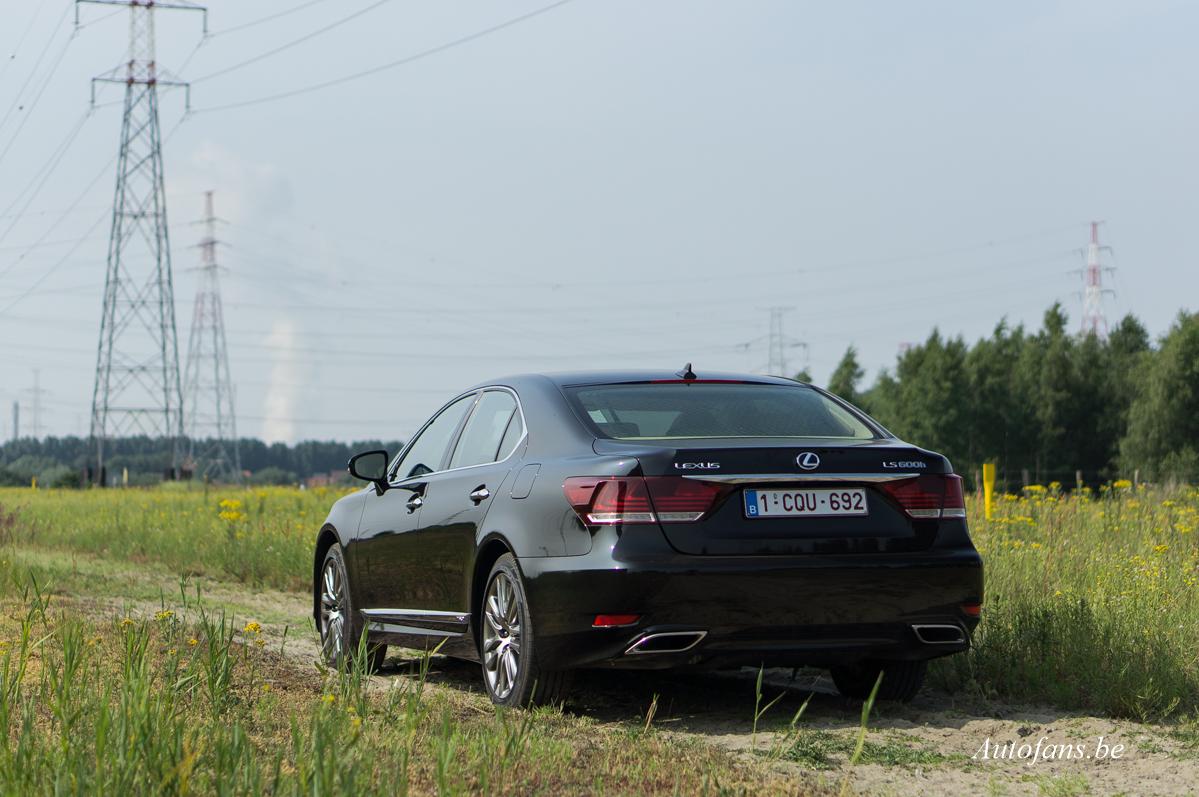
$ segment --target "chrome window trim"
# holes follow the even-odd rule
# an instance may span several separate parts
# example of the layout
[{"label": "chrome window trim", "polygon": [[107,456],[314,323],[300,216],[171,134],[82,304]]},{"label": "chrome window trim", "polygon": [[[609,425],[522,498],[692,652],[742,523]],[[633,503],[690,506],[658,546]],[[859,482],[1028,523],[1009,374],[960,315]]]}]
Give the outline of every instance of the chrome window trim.
[{"label": "chrome window trim", "polygon": [[795,473],[793,474],[754,474],[684,475],[682,478],[700,481],[719,482],[733,484],[760,483],[812,482],[856,482],[879,483],[897,481],[917,477],[923,474],[917,473]]},{"label": "chrome window trim", "polygon": [[[501,464],[515,456],[528,436],[528,425],[520,397],[514,389],[501,385],[491,385],[464,392],[442,406],[422,427],[396,458],[389,470],[389,486],[402,488],[405,482],[421,482],[433,476]],[[511,452],[503,459],[490,462],[435,471],[396,481],[392,469],[397,467],[407,451],[429,424],[447,408],[459,400],[473,394],[475,395],[475,402],[471,407],[454,442],[455,449],[461,437],[461,433],[470,419],[483,392],[498,391],[507,391],[514,397],[524,430]],[[453,455],[451,450],[450,455],[451,460]]]}]

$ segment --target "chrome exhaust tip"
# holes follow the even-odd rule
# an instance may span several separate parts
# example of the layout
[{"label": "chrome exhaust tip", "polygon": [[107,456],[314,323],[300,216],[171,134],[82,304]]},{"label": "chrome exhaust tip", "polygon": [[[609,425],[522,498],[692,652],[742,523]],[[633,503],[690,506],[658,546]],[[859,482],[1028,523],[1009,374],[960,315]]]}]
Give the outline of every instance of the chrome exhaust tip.
[{"label": "chrome exhaust tip", "polygon": [[676,653],[687,651],[696,646],[706,636],[707,631],[682,631],[653,633],[640,637],[625,650],[624,655],[638,655]]},{"label": "chrome exhaust tip", "polygon": [[926,644],[959,644],[966,641],[966,633],[961,626],[954,624],[913,624],[912,628],[919,641]]}]

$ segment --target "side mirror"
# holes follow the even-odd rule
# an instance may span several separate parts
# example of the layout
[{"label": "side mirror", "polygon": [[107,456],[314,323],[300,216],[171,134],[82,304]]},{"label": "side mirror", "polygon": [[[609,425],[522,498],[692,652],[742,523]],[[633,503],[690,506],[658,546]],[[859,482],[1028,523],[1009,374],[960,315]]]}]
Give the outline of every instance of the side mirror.
[{"label": "side mirror", "polygon": [[387,488],[387,467],[391,457],[386,450],[373,450],[354,455],[348,462],[348,472],[356,478],[374,483],[377,493],[382,494]]}]

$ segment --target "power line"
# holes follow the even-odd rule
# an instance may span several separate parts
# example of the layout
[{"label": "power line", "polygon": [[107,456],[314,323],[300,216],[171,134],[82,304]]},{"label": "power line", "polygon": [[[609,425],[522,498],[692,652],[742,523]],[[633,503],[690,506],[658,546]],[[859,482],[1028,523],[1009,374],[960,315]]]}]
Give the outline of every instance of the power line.
[{"label": "power line", "polygon": [[316,91],[355,80],[412,63],[474,41],[554,10],[575,0],[559,0],[556,2],[473,33],[396,60],[358,72],[296,89],[271,95],[195,110],[196,113],[227,110],[275,101]]},{"label": "power line", "polygon": [[24,291],[2,308],[0,308],[0,316],[4,315],[10,309],[28,297],[70,258],[84,241],[91,237],[91,233],[95,231],[109,214],[105,213],[98,217],[88,229],[84,236],[77,241],[54,265],[43,271],[38,279]]},{"label": "power line", "polygon": [[19,39],[11,54],[0,69],[0,79],[6,74],[8,69],[15,60],[17,55],[33,28],[43,9],[50,4],[43,2],[39,2],[35,4],[35,10],[25,30]]},{"label": "power line", "polygon": [[208,74],[193,79],[192,83],[199,83],[229,73],[271,57],[343,25],[391,1],[392,0],[378,0],[372,4],[296,39],[246,60]]},{"label": "power line", "polygon": [[28,76],[14,97],[13,101],[5,115],[0,121],[0,130],[2,130],[15,109],[20,106],[20,99],[24,94],[25,90],[36,75],[42,61],[55,39],[62,22],[66,17],[72,6],[68,4],[64,9],[62,14],[54,24],[51,35],[40,52]]},{"label": "power line", "polygon": [[3,163],[4,159],[11,150],[33,113],[66,55],[74,36],[71,34],[65,43],[33,98],[28,107],[20,106],[23,113],[20,122],[10,138],[8,143],[0,153],[0,163]]},{"label": "power line", "polygon": [[[106,172],[116,159],[115,155],[108,160],[89,182],[68,208],[62,212],[53,224],[49,227],[19,256],[7,268],[0,272],[0,279],[2,279],[14,270],[28,255],[33,248],[40,245],[52,232],[56,231],[65,218],[87,195],[94,186]],[[96,224],[95,222],[80,242],[90,235]],[[66,261],[64,257],[54,268]],[[100,220],[102,221],[105,215],[101,215]],[[48,271],[42,277],[48,276]],[[5,310],[0,310],[1,316]]]},{"label": "power line", "polygon": [[[118,157],[114,156],[108,160],[71,204],[59,216],[57,220],[6,269],[0,273],[0,279],[4,278],[22,262],[33,248],[39,245],[50,235],[87,195]],[[1,317],[15,305],[29,296],[50,276],[59,268],[66,263],[82,243],[90,238],[92,233],[108,215],[107,209],[88,229],[82,237],[76,240],[76,244],[47,270],[43,271],[39,279],[24,292],[0,310]],[[166,143],[188,117],[181,117],[166,135],[162,139],[162,143]]]},{"label": "power line", "polygon": [[6,218],[31,188],[32,190],[20,211],[12,215],[12,221],[0,236],[2,242],[18,223],[59,165],[83,128],[91,114],[90,110],[82,115],[77,123],[72,127],[67,136],[52,153],[48,161],[36,171],[32,179],[16,196],[11,204],[0,214],[0,218]]},{"label": "power line", "polygon": [[215,31],[209,34],[210,38],[246,29],[252,27],[284,17],[318,4],[329,1],[327,0],[311,0],[276,13],[261,17],[251,21]]}]

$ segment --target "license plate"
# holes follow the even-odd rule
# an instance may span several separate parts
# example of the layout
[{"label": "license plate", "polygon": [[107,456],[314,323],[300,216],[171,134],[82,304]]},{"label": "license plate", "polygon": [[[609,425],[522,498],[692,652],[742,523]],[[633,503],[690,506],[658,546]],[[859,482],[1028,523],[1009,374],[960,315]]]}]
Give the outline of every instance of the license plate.
[{"label": "license plate", "polygon": [[743,491],[745,513],[748,518],[779,517],[860,516],[868,514],[865,489],[801,489],[779,490],[749,490]]}]

